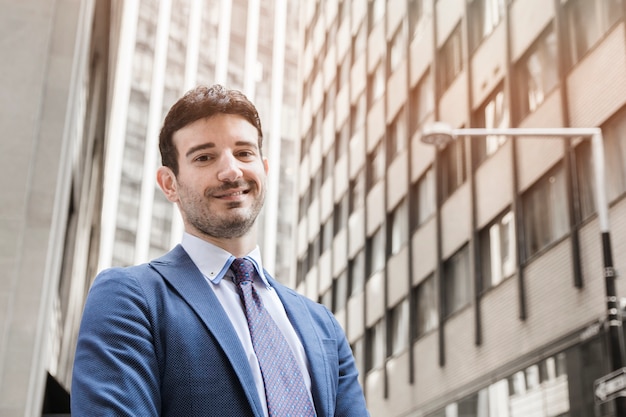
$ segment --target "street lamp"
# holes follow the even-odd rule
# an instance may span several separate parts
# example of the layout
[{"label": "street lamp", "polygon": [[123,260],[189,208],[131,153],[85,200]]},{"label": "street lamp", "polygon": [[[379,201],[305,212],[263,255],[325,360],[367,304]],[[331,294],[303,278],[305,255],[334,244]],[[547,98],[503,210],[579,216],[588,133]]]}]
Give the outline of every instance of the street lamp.
[{"label": "street lamp", "polygon": [[[446,123],[436,122],[423,130],[421,139],[423,143],[434,145],[440,148],[462,136],[476,137],[489,135],[563,138],[587,137],[591,139],[593,164],[596,189],[595,196],[601,235],[603,254],[603,273],[605,280],[607,311],[607,323],[609,327],[610,351],[612,371],[616,372],[621,371],[625,364],[624,355],[624,338],[622,330],[622,325],[615,285],[616,274],[614,270],[609,230],[608,205],[606,190],[604,151],[604,145],[602,132],[600,128],[469,128],[453,128]],[[626,406],[623,401],[616,401],[617,415],[626,417]]]}]

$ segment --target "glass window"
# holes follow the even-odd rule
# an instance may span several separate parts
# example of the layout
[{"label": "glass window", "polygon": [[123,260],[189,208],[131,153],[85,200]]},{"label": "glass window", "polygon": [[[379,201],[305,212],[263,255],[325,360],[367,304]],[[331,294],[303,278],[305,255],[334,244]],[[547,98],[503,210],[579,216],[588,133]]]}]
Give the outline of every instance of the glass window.
[{"label": "glass window", "polygon": [[389,163],[391,163],[395,157],[407,147],[408,137],[406,122],[406,114],[405,107],[402,108],[389,126],[388,129],[387,141],[388,149],[388,155]]},{"label": "glass window", "polygon": [[[605,152],[607,196],[609,202],[618,198],[626,192],[626,107],[616,115],[603,129]],[[578,202],[580,221],[584,220],[596,212],[595,198],[596,182],[593,164],[593,157],[590,140],[583,140],[575,147],[575,155]]]},{"label": "glass window", "polygon": [[367,273],[368,277],[384,268],[385,264],[385,245],[383,233],[383,228],[381,227],[371,236],[367,238],[366,246],[367,252]]},{"label": "glass window", "polygon": [[[324,96],[323,107],[323,116],[327,117],[330,111],[335,108],[336,90],[336,83],[332,83],[329,88],[326,92]],[[319,130],[320,134],[323,130]]]},{"label": "glass window", "polygon": [[433,166],[431,166],[418,180],[412,187],[412,196],[415,200],[413,207],[417,211],[414,214],[415,221],[415,226],[418,227],[431,217],[435,213],[436,207],[435,178]]},{"label": "glass window", "polygon": [[441,151],[441,168],[441,195],[443,200],[447,199],[453,192],[465,182],[467,176],[466,167],[466,159],[465,142],[464,138],[460,138],[451,142]]},{"label": "glass window", "polygon": [[351,106],[350,127],[350,137],[355,136],[353,135],[365,127],[366,119],[367,106],[365,94],[361,94],[356,101],[356,103]]},{"label": "glass window", "polygon": [[430,331],[434,329],[438,326],[437,294],[434,277],[432,274],[414,288],[414,296],[416,307],[414,323],[415,337],[418,338]]},{"label": "glass window", "polygon": [[390,72],[394,72],[398,67],[401,62],[406,55],[406,40],[404,34],[402,25],[400,25],[396,32],[393,36],[388,47],[388,51],[389,66]]},{"label": "glass window", "polygon": [[578,210],[579,221],[583,221],[595,212],[595,174],[593,168],[593,162],[591,148],[591,142],[588,140],[583,140],[576,146],[575,151],[576,182],[578,194]]},{"label": "glass window", "polygon": [[408,346],[409,324],[409,306],[408,299],[404,299],[389,311],[391,328],[389,335],[390,336],[389,345],[390,348],[388,352],[390,356],[399,354],[406,350]]},{"label": "glass window", "polygon": [[441,71],[439,79],[441,84],[439,90],[442,94],[447,89],[461,72],[463,68],[462,53],[462,45],[461,26],[459,25],[452,33],[439,52],[439,59]]},{"label": "glass window", "polygon": [[474,51],[483,39],[490,35],[498,24],[503,19],[505,8],[505,0],[469,0],[469,11],[470,47]]},{"label": "glass window", "polygon": [[381,20],[385,13],[385,8],[386,4],[385,0],[369,0],[368,3],[369,7],[368,18],[369,25],[368,23],[369,31],[371,32],[378,22]]},{"label": "glass window", "polygon": [[320,255],[320,248],[321,246],[319,233],[313,241],[309,243],[307,251],[308,262],[307,267],[307,272],[311,270],[318,263]]},{"label": "glass window", "polygon": [[374,149],[368,156],[367,172],[367,176],[368,190],[370,189],[380,181],[384,178],[385,171],[386,167],[382,143],[379,143]]},{"label": "glass window", "polygon": [[446,317],[451,315],[469,304],[471,299],[471,277],[469,265],[469,252],[467,244],[460,250],[444,262],[443,275],[444,301],[444,313]]},{"label": "glass window", "polygon": [[513,212],[507,211],[502,215],[498,216],[495,221],[480,232],[481,267],[482,281],[482,291],[486,291],[493,287],[497,286],[503,279],[512,275],[515,271],[516,248],[515,229],[515,221]]},{"label": "glass window", "polygon": [[569,40],[569,57],[571,65],[577,63],[608,30],[614,24],[622,17],[623,9],[621,0],[567,0],[565,7],[566,22]]},{"label": "glass window", "polygon": [[305,190],[304,194],[300,196],[299,203],[299,211],[298,220],[302,220],[306,215],[307,214],[310,202],[309,198],[310,194],[309,189]]},{"label": "glass window", "polygon": [[376,103],[378,99],[382,97],[385,90],[385,77],[384,66],[381,61],[379,63],[372,73],[368,76],[368,103],[370,108]]},{"label": "glass window", "polygon": [[332,311],[333,305],[332,306],[333,300],[333,296],[332,287],[325,292],[320,296],[320,303],[324,305],[329,309]]},{"label": "glass window", "polygon": [[408,11],[409,25],[410,39],[415,39],[421,36],[423,32],[424,25],[425,19],[424,20],[427,5],[424,3],[430,3],[423,0],[408,0]]},{"label": "glass window", "polygon": [[434,112],[434,94],[432,82],[432,78],[429,70],[426,73],[415,87],[410,91],[410,130],[411,136],[417,132],[425,118]]},{"label": "glass window", "polygon": [[567,194],[564,171],[560,165],[540,180],[522,196],[525,238],[525,252],[527,258],[538,252],[565,235],[569,229],[569,211],[567,205]]},{"label": "glass window", "polygon": [[356,295],[362,293],[364,286],[366,272],[365,269],[365,254],[364,250],[360,250],[355,256],[354,258],[350,260],[348,265],[349,271],[349,292],[350,296]]},{"label": "glass window", "polygon": [[366,49],[367,41],[367,33],[366,29],[365,24],[361,24],[361,25],[354,36],[352,42],[352,48],[351,52],[352,56],[352,62],[355,62]]},{"label": "glass window", "polygon": [[371,370],[379,368],[383,366],[385,355],[385,340],[384,321],[380,319],[376,324],[366,330],[366,364],[365,371],[368,372]]},{"label": "glass window", "polygon": [[348,194],[346,193],[339,201],[335,203],[333,213],[333,223],[334,235],[336,236],[343,228],[347,227],[348,219],[349,215],[348,208]]},{"label": "glass window", "polygon": [[346,57],[343,60],[339,65],[337,72],[337,90],[340,91],[343,86],[347,86],[349,85],[351,65],[350,55],[346,53]]},{"label": "glass window", "polygon": [[545,99],[549,92],[557,86],[558,81],[557,62],[558,64],[557,49],[557,42],[556,35],[551,27],[530,49],[528,54],[521,60],[518,66],[519,73],[520,103],[519,107],[520,118],[523,118],[530,113],[534,112]]},{"label": "glass window", "polygon": [[359,372],[359,380],[363,386],[363,380],[365,372],[363,367],[365,358],[365,344],[364,337],[361,337],[351,344],[351,347],[357,368]]},{"label": "glass window", "polygon": [[409,234],[408,217],[408,209],[407,200],[405,199],[394,209],[390,216],[391,231],[390,245],[391,243],[390,254],[392,256],[396,254],[405,246],[408,241]]},{"label": "glass window", "polygon": [[348,274],[346,269],[344,269],[337,278],[334,279],[333,284],[333,307],[332,311],[336,312],[340,311],[344,309],[346,305],[348,296]]},{"label": "glass window", "polygon": [[608,198],[610,202],[621,196],[626,192],[626,107],[622,108],[613,119],[603,127],[603,135],[605,143],[607,188]]},{"label": "glass window", "polygon": [[[492,128],[505,128],[509,127],[509,113],[506,107],[504,92],[501,85],[485,102],[477,111],[475,115],[475,122],[477,127]],[[495,153],[506,140],[508,136],[500,135],[488,135],[482,139],[477,139],[473,141],[474,155],[474,160],[477,165],[484,161],[487,157]]]},{"label": "glass window", "polygon": [[349,146],[350,134],[350,124],[346,121],[340,128],[338,132],[336,133],[335,137],[336,139],[334,144],[335,150],[335,157],[338,161],[347,151]]},{"label": "glass window", "polygon": [[320,240],[321,244],[321,253],[322,253],[332,248],[333,236],[333,220],[332,215],[322,226],[320,230],[321,236]]},{"label": "glass window", "polygon": [[327,155],[325,155],[322,161],[322,183],[328,179],[333,177],[332,176],[335,164],[335,148],[330,148],[330,149]]},{"label": "glass window", "polygon": [[365,196],[365,174],[364,170],[361,170],[354,179],[350,181],[350,207],[349,209],[350,213],[353,213],[360,208],[364,206]]}]

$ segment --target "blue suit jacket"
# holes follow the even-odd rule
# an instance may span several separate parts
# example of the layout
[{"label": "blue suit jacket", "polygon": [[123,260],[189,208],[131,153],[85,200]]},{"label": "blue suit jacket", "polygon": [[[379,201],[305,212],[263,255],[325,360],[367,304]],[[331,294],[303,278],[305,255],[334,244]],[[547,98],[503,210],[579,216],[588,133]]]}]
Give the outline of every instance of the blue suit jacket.
[{"label": "blue suit jacket", "polygon": [[[126,268],[113,268],[102,272],[96,279],[88,295],[82,319],[74,365],[71,398],[72,416],[87,416],[264,416],[245,352],[229,319],[204,277],[180,245],[167,254],[147,264]],[[267,276],[284,305],[288,316],[301,340],[309,360],[314,404],[318,416],[368,416],[351,349],[340,326],[328,309],[296,293]]]}]

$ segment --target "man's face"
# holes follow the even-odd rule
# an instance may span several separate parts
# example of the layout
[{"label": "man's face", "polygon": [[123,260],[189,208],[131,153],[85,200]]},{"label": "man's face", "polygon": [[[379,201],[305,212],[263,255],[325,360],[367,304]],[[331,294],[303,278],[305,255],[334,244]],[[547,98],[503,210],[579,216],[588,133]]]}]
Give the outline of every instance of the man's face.
[{"label": "man's face", "polygon": [[263,205],[265,194],[266,177],[268,169],[267,160],[262,158],[258,143],[258,133],[255,127],[241,116],[226,114],[219,114],[206,119],[201,119],[190,124],[174,133],[173,140],[178,152],[179,173],[175,178],[171,172],[171,189],[159,179],[160,184],[169,200],[178,204],[187,230],[190,234],[221,239],[230,239],[244,236],[250,231]]}]

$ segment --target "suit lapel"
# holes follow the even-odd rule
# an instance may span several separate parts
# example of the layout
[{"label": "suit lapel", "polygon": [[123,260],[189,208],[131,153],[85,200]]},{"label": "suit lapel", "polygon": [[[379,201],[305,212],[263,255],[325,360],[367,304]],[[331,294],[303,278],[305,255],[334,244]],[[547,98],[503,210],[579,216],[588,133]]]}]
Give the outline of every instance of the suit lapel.
[{"label": "suit lapel", "polygon": [[262,407],[256,389],[254,379],[248,364],[248,359],[239,339],[229,319],[217,298],[202,274],[179,244],[171,251],[162,257],[149,263],[172,286],[198,316],[213,335],[227,356],[245,391],[249,401],[257,416],[263,416]]}]

